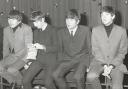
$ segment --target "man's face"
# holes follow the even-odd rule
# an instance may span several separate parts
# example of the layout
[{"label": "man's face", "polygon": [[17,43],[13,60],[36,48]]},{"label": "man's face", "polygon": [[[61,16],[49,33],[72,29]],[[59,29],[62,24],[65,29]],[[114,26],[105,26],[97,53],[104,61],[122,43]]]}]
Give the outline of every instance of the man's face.
[{"label": "man's face", "polygon": [[38,29],[42,29],[42,27],[44,24],[44,18],[38,20],[36,20],[33,22],[34,26],[38,28]]},{"label": "man's face", "polygon": [[8,22],[10,27],[13,28],[14,28],[22,21],[20,21],[15,18],[10,18],[12,19],[8,18]]},{"label": "man's face", "polygon": [[39,20],[37,20],[33,22],[34,26],[38,28],[39,29],[43,28],[42,27],[42,22]]},{"label": "man's face", "polygon": [[113,15],[110,13],[106,12],[102,12],[101,15],[101,19],[102,23],[106,26],[109,26],[112,22],[113,24],[113,21],[115,17],[115,15]]},{"label": "man's face", "polygon": [[79,20],[74,18],[66,18],[66,24],[68,29],[73,29],[79,24]]}]

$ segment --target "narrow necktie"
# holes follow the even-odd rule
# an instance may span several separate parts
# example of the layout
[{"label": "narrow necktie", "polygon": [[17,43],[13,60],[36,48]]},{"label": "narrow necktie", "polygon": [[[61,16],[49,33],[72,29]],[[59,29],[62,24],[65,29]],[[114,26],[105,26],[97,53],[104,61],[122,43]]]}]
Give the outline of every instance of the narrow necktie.
[{"label": "narrow necktie", "polygon": [[71,40],[73,40],[74,35],[73,37],[73,32],[72,30],[70,34]]},{"label": "narrow necktie", "polygon": [[12,50],[12,53],[15,53],[14,47]]},{"label": "narrow necktie", "polygon": [[70,34],[71,36],[72,38],[73,36],[73,32],[72,30]]}]

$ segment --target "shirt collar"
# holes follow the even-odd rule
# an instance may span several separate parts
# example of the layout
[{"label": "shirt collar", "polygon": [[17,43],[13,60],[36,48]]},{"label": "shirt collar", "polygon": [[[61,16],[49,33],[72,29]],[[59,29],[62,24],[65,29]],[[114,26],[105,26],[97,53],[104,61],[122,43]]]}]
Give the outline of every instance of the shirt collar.
[{"label": "shirt collar", "polygon": [[73,32],[73,36],[74,36],[78,28],[78,25],[76,28],[72,29],[73,30],[68,29],[70,34],[72,33],[70,32]]},{"label": "shirt collar", "polygon": [[21,28],[22,27],[22,23],[20,23],[14,28],[12,28],[13,32],[15,32],[19,26]]},{"label": "shirt collar", "polygon": [[41,31],[44,31],[48,25],[46,22],[42,27]]},{"label": "shirt collar", "polygon": [[108,31],[113,29],[113,25],[115,25],[113,23],[108,26],[106,26],[104,25],[106,31]]}]

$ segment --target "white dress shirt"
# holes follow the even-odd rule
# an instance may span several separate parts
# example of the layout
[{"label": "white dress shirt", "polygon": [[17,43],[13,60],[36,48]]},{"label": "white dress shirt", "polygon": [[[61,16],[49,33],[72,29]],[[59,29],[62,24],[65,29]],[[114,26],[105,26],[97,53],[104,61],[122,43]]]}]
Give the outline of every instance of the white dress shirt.
[{"label": "white dress shirt", "polygon": [[78,26],[76,28],[72,29],[68,29],[70,34],[73,32],[73,36],[74,36],[77,30]]}]

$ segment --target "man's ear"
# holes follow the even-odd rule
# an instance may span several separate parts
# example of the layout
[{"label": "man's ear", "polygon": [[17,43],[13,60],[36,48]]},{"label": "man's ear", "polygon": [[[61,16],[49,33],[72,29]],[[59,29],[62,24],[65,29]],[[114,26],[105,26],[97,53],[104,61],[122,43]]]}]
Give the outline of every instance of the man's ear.
[{"label": "man's ear", "polygon": [[77,22],[78,25],[80,23],[80,19],[78,19]]},{"label": "man's ear", "polygon": [[45,22],[45,18],[40,19],[43,21],[41,22]]},{"label": "man's ear", "polygon": [[22,21],[19,21],[20,24]]},{"label": "man's ear", "polygon": [[18,24],[22,22],[22,21],[17,20],[18,22]]},{"label": "man's ear", "polygon": [[115,15],[112,15],[112,19],[114,20],[115,19]]}]

